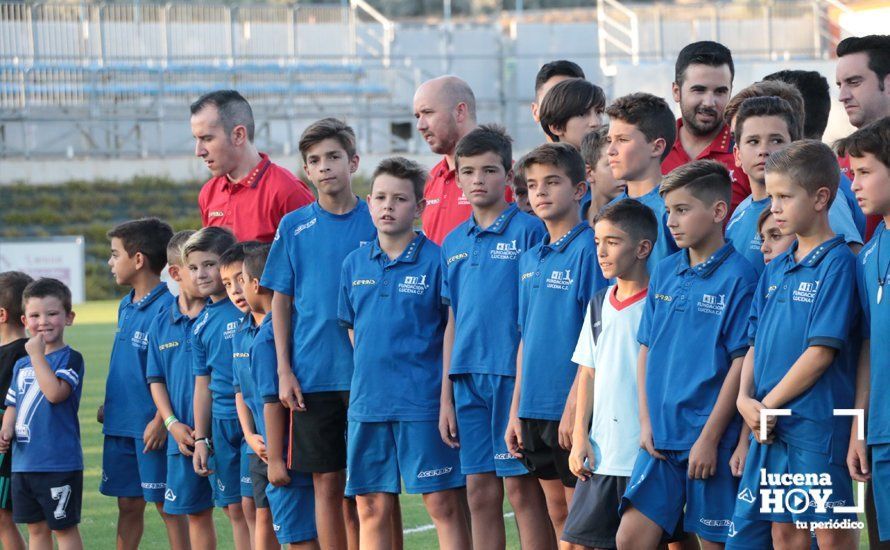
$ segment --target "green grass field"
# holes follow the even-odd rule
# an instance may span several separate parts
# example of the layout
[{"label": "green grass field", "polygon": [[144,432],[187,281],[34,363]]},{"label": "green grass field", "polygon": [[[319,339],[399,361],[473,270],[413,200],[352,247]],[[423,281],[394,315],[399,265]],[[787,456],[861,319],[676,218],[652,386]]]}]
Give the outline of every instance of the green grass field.
[{"label": "green grass field", "polygon": [[[83,512],[81,530],[86,548],[93,550],[114,549],[117,512],[115,499],[101,495],[98,490],[101,473],[102,445],[101,425],[96,422],[96,410],[103,400],[110,348],[115,328],[116,302],[89,302],[77,306],[75,324],[66,331],[66,342],[82,353],[85,359],[86,369],[80,412],[80,416],[85,466],[84,479]],[[405,536],[405,548],[410,549],[436,548],[435,529],[411,531],[420,527],[430,525],[431,521],[424,509],[420,496],[403,495],[401,499],[404,527],[408,532]],[[166,547],[166,533],[154,507],[146,507],[143,547]],[[233,548],[231,530],[222,511],[216,510],[216,523],[220,549]],[[512,518],[507,518],[508,548],[520,548]]]}]

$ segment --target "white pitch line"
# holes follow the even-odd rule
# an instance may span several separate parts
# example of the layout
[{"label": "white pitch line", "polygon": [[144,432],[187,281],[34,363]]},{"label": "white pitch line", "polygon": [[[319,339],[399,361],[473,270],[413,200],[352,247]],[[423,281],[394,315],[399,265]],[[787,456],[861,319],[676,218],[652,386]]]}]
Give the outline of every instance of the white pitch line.
[{"label": "white pitch line", "polygon": [[[404,535],[409,535],[429,531],[435,529],[435,527],[432,523],[419,526],[402,530]],[[512,511],[504,514],[504,518],[512,517],[515,515]]]}]

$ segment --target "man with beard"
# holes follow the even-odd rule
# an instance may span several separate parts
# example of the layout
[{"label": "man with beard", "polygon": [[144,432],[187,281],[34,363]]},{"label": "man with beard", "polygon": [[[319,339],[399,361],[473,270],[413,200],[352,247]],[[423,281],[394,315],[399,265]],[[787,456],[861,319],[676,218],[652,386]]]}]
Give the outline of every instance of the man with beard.
[{"label": "man with beard", "polygon": [[671,87],[674,100],[680,105],[681,117],[677,122],[677,138],[670,152],[662,163],[662,173],[666,174],[672,170],[693,160],[712,159],[724,164],[729,171],[732,179],[732,210],[751,192],[746,175],[735,167],[732,134],[728,124],[724,123],[724,110],[731,96],[734,68],[731,51],[721,44],[710,41],[701,41],[686,45],[679,54],[675,66],[675,80]]}]

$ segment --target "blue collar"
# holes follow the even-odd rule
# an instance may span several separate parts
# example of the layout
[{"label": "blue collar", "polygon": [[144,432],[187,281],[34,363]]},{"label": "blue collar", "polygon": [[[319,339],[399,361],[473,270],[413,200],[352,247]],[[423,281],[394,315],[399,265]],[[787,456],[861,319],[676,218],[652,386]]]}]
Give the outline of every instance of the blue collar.
[{"label": "blue collar", "polygon": [[519,210],[515,203],[510,203],[506,209],[502,213],[491,225],[483,230],[477,223],[474,215],[471,215],[468,221],[467,234],[472,235],[487,232],[498,234],[502,234],[511,220]]},{"label": "blue collar", "polygon": [[131,290],[129,294],[131,304],[138,309],[144,309],[165,293],[169,291],[165,282],[161,282],[139,301],[135,303],[132,301],[135,294],[135,290]]},{"label": "blue collar", "polygon": [[383,258],[385,265],[390,265],[398,263],[414,263],[424,244],[428,239],[421,233],[416,233],[414,238],[411,242],[405,249],[399,257],[391,261],[386,253],[381,248],[379,242],[379,237],[374,239],[369,248],[370,258],[376,260]]},{"label": "blue collar", "polygon": [[546,234],[543,240],[542,252],[552,250],[560,253],[564,251],[573,240],[587,230],[590,230],[590,226],[586,221],[582,221],[571,229],[570,231],[553,243],[549,243],[550,235]]},{"label": "blue collar", "polygon": [[211,309],[224,306],[226,302],[227,303],[232,303],[227,295],[226,297],[214,303],[211,298],[208,297],[206,302],[205,309]]},{"label": "blue collar", "polygon": [[795,262],[794,255],[797,250],[799,245],[799,241],[794,241],[787,251],[776,260],[781,260],[786,272],[793,270],[799,267],[814,267],[819,264],[830,251],[840,245],[845,245],[845,241],[844,237],[840,235],[836,235],[815,248],[805,257],[799,262]]},{"label": "blue collar", "polygon": [[702,278],[707,278],[733,253],[734,249],[730,243],[726,243],[706,260],[694,266],[690,266],[689,253],[688,249],[681,252],[676,272],[678,275],[690,271]]},{"label": "blue collar", "polygon": [[248,312],[244,314],[240,321],[238,326],[237,331],[238,332],[248,331],[255,328],[255,326],[252,314],[249,310]]}]

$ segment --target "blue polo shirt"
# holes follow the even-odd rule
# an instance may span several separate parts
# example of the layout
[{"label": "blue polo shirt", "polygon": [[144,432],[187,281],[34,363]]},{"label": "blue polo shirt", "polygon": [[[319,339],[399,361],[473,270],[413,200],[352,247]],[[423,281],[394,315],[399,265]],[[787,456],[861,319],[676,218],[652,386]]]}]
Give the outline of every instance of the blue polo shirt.
[{"label": "blue polo shirt", "polygon": [[529,419],[560,420],[577,368],[572,356],[584,318],[588,302],[597,289],[595,283],[596,252],[592,230],[586,222],[582,222],[551,244],[549,235],[521,256],[519,262],[519,296],[518,325],[521,332],[523,349],[519,412],[520,417]]},{"label": "blue polo shirt", "polygon": [[346,333],[337,323],[337,307],[339,288],[339,278],[343,261],[350,252],[375,240],[376,232],[366,203],[359,201],[353,210],[343,215],[336,215],[326,211],[316,202],[286,215],[281,221],[267,261],[261,281],[262,286],[293,297],[291,356],[292,367],[304,393],[349,390],[353,371],[352,348]]},{"label": "blue polo shirt", "polygon": [[657,186],[646,194],[639,197],[629,197],[626,191],[614,199],[612,202],[616,202],[628,198],[632,198],[650,208],[653,212],[659,222],[657,240],[653,245],[653,249],[647,261],[647,268],[649,273],[653,273],[658,263],[665,258],[673,254],[679,250],[674,241],[667,226],[667,212],[664,200],[659,193],[660,186]]},{"label": "blue polo shirt", "polygon": [[[232,354],[233,388],[236,394],[240,392],[245,403],[251,411],[255,427],[262,421],[262,402],[259,398],[251,368],[251,350],[254,339],[260,327],[254,323],[253,315],[249,312],[244,314],[239,324],[232,342]],[[251,400],[257,400],[260,417],[258,421],[256,413],[250,404]],[[252,449],[248,445],[247,454],[254,454]],[[271,315],[266,315],[265,319],[271,320]]]},{"label": "blue polo shirt", "polygon": [[[744,356],[748,350],[747,333],[747,320],[757,276],[750,264],[729,244],[725,244],[705,261],[691,267],[687,250],[683,250],[662,261],[651,276],[646,307],[638,333],[638,343],[649,347],[646,371],[646,392],[655,447],[664,450],[689,450],[697,440],[714,407],[733,360]],[[739,438],[740,418],[736,415],[721,437],[719,447],[734,448]]]},{"label": "blue polo shirt", "polygon": [[192,358],[193,372],[194,376],[210,376],[209,388],[212,396],[212,416],[218,419],[237,420],[237,411],[235,406],[232,359],[232,342],[243,315],[243,313],[227,298],[214,302],[208,301],[203,313],[194,325],[194,341]]},{"label": "blue polo shirt", "polygon": [[156,410],[146,379],[148,334],[151,323],[160,311],[175,301],[175,297],[168,291],[166,283],[161,283],[138,302],[133,302],[134,291],[130,291],[119,303],[117,328],[111,352],[105,395],[103,433],[112,436],[142,438],[146,426],[154,417]]},{"label": "blue polo shirt", "polygon": [[438,420],[442,370],[442,346],[448,314],[439,292],[442,283],[441,248],[422,234],[417,234],[400,256],[391,261],[376,239],[369,248],[353,251],[344,262],[341,275],[338,315],[341,326],[354,329],[355,352],[354,356],[355,368],[352,380],[348,420],[363,422]]},{"label": "blue polo shirt", "polygon": [[760,279],[752,305],[749,326],[750,343],[754,348],[754,374],[755,396],[760,401],[783,379],[792,365],[809,346],[828,346],[838,351],[833,362],[812,387],[781,407],[793,410],[792,416],[778,418],[775,430],[776,436],[791,445],[821,453],[829,453],[832,436],[833,412],[835,397],[832,386],[852,383],[853,370],[848,363],[851,356],[847,349],[858,308],[856,297],[856,260],[841,236],[836,236],[818,246],[799,262],[793,258],[798,246],[797,241],[784,253],[767,265]]},{"label": "blue polo shirt", "polygon": [[[156,315],[149,329],[149,339],[146,378],[148,383],[161,383],[165,384],[174,415],[187,426],[194,428],[194,377],[192,371],[192,345],[194,325],[201,315],[191,318],[181,312],[177,299]],[[168,434],[167,455],[180,454],[179,448],[172,436]]]},{"label": "blue polo shirt", "polygon": [[771,202],[769,197],[756,201],[750,195],[741,202],[733,213],[725,230],[726,241],[732,244],[738,252],[748,260],[759,276],[762,272],[765,266],[763,254],[760,249],[762,242],[758,229],[758,219],[763,210],[769,207]]},{"label": "blue polo shirt", "polygon": [[[870,391],[872,397],[869,404],[867,444],[873,445],[890,443],[890,408],[882,401],[882,397],[890,394],[890,347],[887,343],[887,338],[890,333],[890,280],[886,280],[890,274],[890,231],[882,221],[876,228],[872,238],[859,254],[857,264],[857,271],[859,299],[863,312],[862,319],[865,338],[870,338]],[[880,278],[884,279],[881,303],[877,301]]]},{"label": "blue polo shirt", "polygon": [[28,356],[20,358],[14,365],[10,387],[5,398],[5,407],[16,406],[15,436],[12,445],[13,449],[12,472],[62,472],[83,470],[83,463],[78,416],[84,371],[84,362],[82,354],[66,346],[47,355],[46,359],[55,376],[71,386],[71,393],[64,401],[54,404],[49,402],[39,387],[34,369]]},{"label": "blue polo shirt", "polygon": [[544,225],[539,219],[521,212],[515,204],[511,204],[486,230],[479,227],[473,216],[450,233],[443,242],[442,250],[443,272],[441,294],[443,303],[452,307],[455,317],[455,333],[450,369],[450,375],[473,373],[515,376],[517,351],[520,335],[514,321],[518,313],[518,265],[520,254],[540,242],[546,233]]}]

